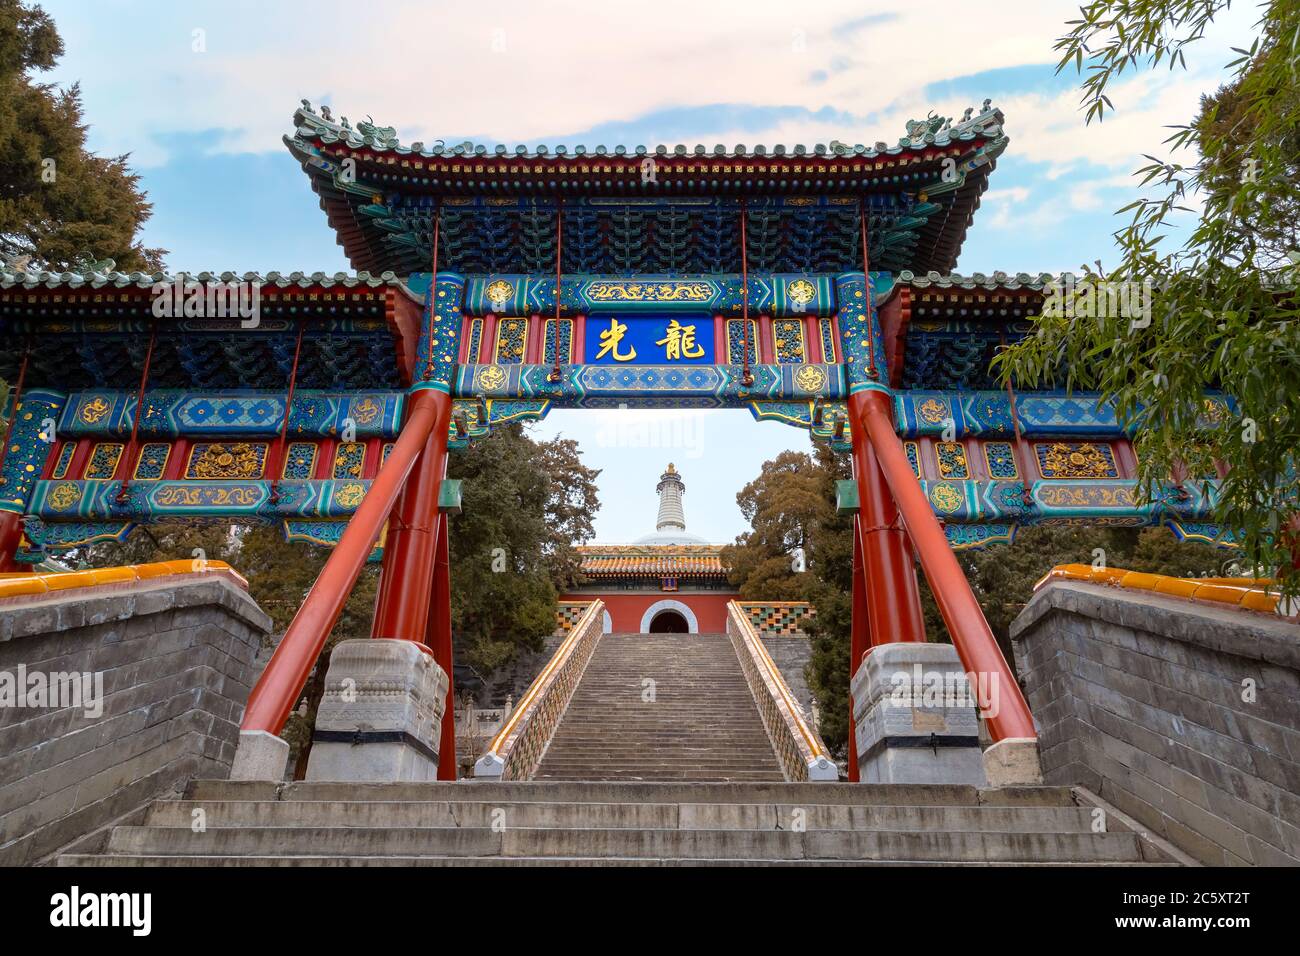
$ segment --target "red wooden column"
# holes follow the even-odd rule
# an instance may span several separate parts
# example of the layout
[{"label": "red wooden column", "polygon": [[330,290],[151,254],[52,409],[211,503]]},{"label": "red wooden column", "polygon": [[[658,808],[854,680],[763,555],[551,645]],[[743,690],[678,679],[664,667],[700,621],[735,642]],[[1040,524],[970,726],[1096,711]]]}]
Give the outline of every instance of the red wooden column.
[{"label": "red wooden column", "polygon": [[428,625],[431,594],[427,582],[432,582],[439,523],[437,506],[439,491],[446,465],[451,399],[447,393],[429,389],[426,400],[436,404],[436,421],[413,468],[390,519],[372,628],[372,637],[404,639],[423,643]]},{"label": "red wooden column", "polygon": [[447,394],[422,389],[411,396],[407,420],[387,460],[351,520],[249,696],[240,732],[262,732],[278,735],[299,697],[311,671],[360,574],[385,520],[390,517],[398,496],[416,464],[416,458],[432,431],[447,432],[451,402]]},{"label": "red wooden column", "polygon": [[458,775],[455,728],[455,696],[451,623],[451,602],[448,516],[442,512],[438,517],[436,554],[433,572],[432,597],[428,620],[427,644],[433,652],[434,660],[444,669],[448,679],[447,699],[441,727],[438,780],[456,780]]},{"label": "red wooden column", "polygon": [[[853,520],[853,539],[851,645],[849,667],[849,681],[853,676],[870,646],[868,627],[866,581],[863,563],[861,531],[861,518],[855,513]],[[850,782],[859,782],[859,778],[853,698],[850,691],[848,698],[848,778]]]},{"label": "red wooden column", "polygon": [[[22,513],[0,512],[0,573],[12,573],[31,569],[22,565],[16,561],[15,555],[21,544],[23,533]],[[12,409],[5,428],[2,445],[0,445],[0,465],[10,453],[10,441],[21,406],[29,360],[30,352],[25,350],[20,367],[17,383],[12,393]]]},{"label": "red wooden column", "polygon": [[[860,442],[869,442],[879,457],[879,467],[917,545],[918,553],[941,613],[965,670],[989,681],[999,699],[996,711],[985,718],[994,741],[1037,738],[1034,723],[1013,671],[1007,663],[922,488],[914,476],[893,425],[891,403],[880,391],[864,391],[850,397],[850,408],[856,429],[860,418],[860,432],[855,433],[855,456]],[[869,576],[872,570],[869,560],[866,565]],[[873,600],[878,589],[870,591]]]},{"label": "red wooden column", "polygon": [[849,404],[853,449],[854,471],[859,493],[858,527],[865,582],[866,621],[871,646],[897,642],[925,642],[925,632],[917,579],[908,535],[899,520],[897,507],[880,467],[874,448],[868,440],[862,425],[863,408],[869,391],[850,395]]},{"label": "red wooden column", "polygon": [[14,573],[26,570],[30,570],[30,566],[25,566],[16,561],[15,556],[20,545],[23,533],[22,515],[11,512],[0,512],[0,573]]}]

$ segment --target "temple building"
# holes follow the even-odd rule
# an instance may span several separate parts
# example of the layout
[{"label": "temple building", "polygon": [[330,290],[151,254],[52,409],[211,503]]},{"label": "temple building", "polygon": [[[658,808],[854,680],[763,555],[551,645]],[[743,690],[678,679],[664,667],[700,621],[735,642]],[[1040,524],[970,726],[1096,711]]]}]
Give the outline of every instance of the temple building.
[{"label": "temple building", "polygon": [[604,602],[604,633],[720,633],[726,631],[727,603],[739,599],[739,592],[728,582],[728,569],[721,558],[722,544],[711,544],[687,531],[683,501],[685,486],[681,475],[670,462],[656,485],[659,502],[655,531],[629,544],[596,544],[579,547],[584,584],[561,597],[561,604],[599,599]]}]

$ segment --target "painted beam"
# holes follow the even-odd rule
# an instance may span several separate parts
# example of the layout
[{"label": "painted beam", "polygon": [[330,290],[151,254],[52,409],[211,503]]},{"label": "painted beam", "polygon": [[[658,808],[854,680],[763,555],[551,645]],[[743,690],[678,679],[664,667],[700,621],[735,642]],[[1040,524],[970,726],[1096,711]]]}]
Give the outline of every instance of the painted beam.
[{"label": "painted beam", "polygon": [[487,399],[545,398],[556,407],[748,407],[753,400],[803,400],[844,398],[846,391],[843,367],[836,365],[752,365],[753,385],[743,386],[740,365],[652,366],[563,365],[558,383],[547,379],[553,368],[540,365],[464,365],[455,369],[453,394],[461,399],[482,396]]},{"label": "painted beam", "polygon": [[[140,427],[141,438],[279,437],[284,414],[285,392],[230,390],[201,391],[160,389],[146,392]],[[397,438],[407,395],[399,391],[343,392],[296,389],[288,429],[291,439],[337,437],[351,429],[357,438]],[[136,407],[136,393],[120,390],[94,390],[71,393],[59,419],[58,437],[121,437],[130,434]]]},{"label": "painted beam", "polygon": [[[561,276],[561,316],[612,313],[710,313],[738,316],[743,314],[745,286],[740,274],[713,274],[686,276],[650,275],[624,278],[579,274]],[[544,314],[553,317],[555,310],[555,275],[521,274],[488,274],[469,276],[465,288],[464,311],[467,316]],[[749,275],[749,313],[781,316],[830,315],[838,309],[833,277],[827,274],[807,273],[774,273]],[[880,282],[888,286],[889,276],[883,275]]]}]

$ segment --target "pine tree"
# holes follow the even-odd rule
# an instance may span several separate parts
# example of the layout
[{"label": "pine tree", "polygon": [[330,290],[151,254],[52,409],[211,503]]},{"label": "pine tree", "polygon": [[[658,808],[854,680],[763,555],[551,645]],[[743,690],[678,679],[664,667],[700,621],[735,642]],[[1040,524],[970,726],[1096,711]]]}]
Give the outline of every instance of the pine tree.
[{"label": "pine tree", "polygon": [[138,231],[149,216],[151,208],[139,186],[139,177],[130,171],[126,156],[99,158],[88,151],[79,84],[63,89],[32,78],[53,68],[65,49],[52,20],[40,7],[17,0],[0,0],[0,261],[25,263],[28,268],[68,269],[111,258],[120,270],[160,268],[164,250],[146,248],[137,240]]},{"label": "pine tree", "polygon": [[485,675],[511,662],[520,649],[541,650],[544,638],[554,630],[556,594],[573,582],[578,563],[574,546],[593,537],[592,517],[599,506],[594,481],[598,472],[582,465],[575,442],[559,439],[539,444],[526,435],[519,424],[500,428],[450,459],[448,476],[464,480],[463,513],[451,519],[452,630],[458,658]]}]

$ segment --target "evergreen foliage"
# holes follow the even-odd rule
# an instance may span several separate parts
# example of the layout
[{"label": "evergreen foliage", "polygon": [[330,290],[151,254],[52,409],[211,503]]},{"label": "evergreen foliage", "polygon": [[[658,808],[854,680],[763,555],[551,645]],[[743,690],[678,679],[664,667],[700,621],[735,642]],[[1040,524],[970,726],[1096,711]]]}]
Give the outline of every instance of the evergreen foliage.
[{"label": "evergreen foliage", "polygon": [[25,263],[29,269],[68,269],[110,259],[122,270],[160,269],[164,250],[144,248],[136,237],[151,208],[124,156],[101,158],[88,152],[79,84],[63,89],[33,78],[54,68],[65,47],[51,18],[41,7],[16,0],[0,0],[0,261]]}]

